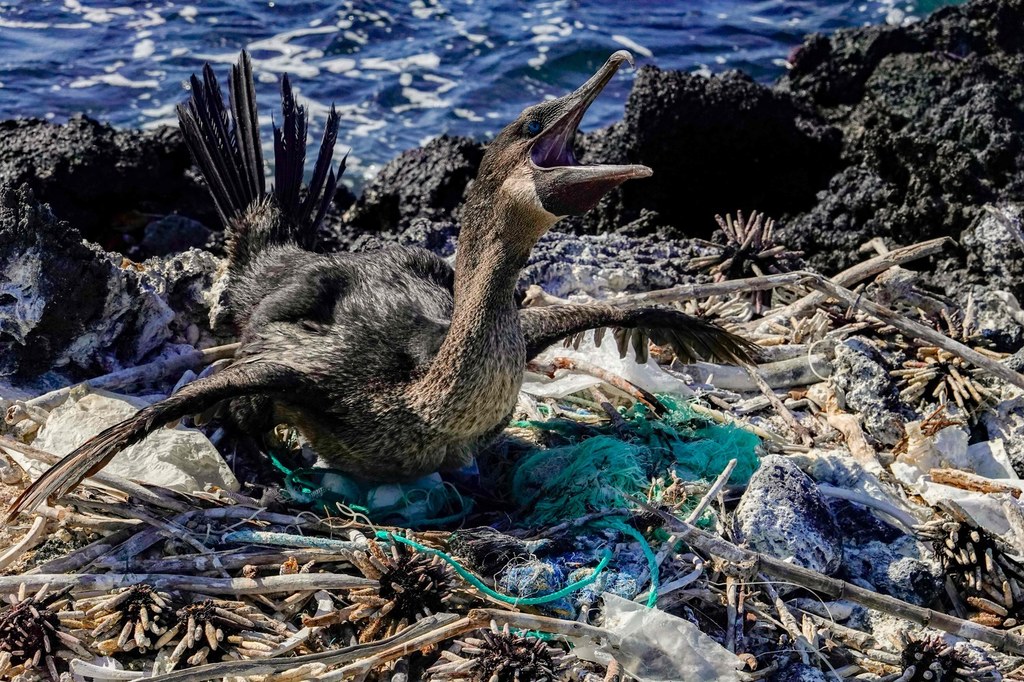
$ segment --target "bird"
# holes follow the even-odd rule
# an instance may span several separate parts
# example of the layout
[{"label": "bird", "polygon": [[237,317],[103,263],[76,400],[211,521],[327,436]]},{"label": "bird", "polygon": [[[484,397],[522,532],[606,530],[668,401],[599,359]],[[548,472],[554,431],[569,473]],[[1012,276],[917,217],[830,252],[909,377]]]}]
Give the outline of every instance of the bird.
[{"label": "bird", "polygon": [[527,363],[548,346],[591,329],[625,330],[639,353],[646,353],[647,338],[671,346],[684,361],[700,357],[735,363],[749,362],[753,344],[714,325],[670,308],[587,303],[518,309],[515,298],[517,280],[537,240],[562,217],[586,213],[612,188],[653,173],[644,165],[580,164],[573,146],[584,113],[631,54],[620,49],[574,92],[528,107],[489,142],[463,206],[454,266],[424,248],[395,246],[367,252],[317,253],[311,251],[346,164],[331,167],[341,118],[332,105],[308,185],[303,189],[308,124],[305,107],[298,102],[286,75],[281,81],[282,125],[273,127],[274,185],[267,191],[251,60],[245,50],[231,68],[227,106],[211,66],[191,78],[191,97],[178,108],[180,130],[207,185],[226,231],[227,315],[241,342],[230,367],[193,382],[88,440],[41,475],[8,507],[8,521],[48,499],[59,498],[100,469],[118,452],[160,427],[184,417],[223,408],[232,422],[249,434],[265,433],[281,422],[297,428],[325,463],[366,482],[397,482],[467,465],[479,448],[498,437],[513,414]]}]

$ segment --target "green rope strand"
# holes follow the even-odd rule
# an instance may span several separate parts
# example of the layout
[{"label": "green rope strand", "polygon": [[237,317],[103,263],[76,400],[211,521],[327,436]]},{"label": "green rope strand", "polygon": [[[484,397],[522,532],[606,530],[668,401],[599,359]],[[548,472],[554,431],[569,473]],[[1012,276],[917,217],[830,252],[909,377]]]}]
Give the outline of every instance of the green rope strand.
[{"label": "green rope strand", "polygon": [[654,607],[657,601],[660,584],[659,569],[656,557],[650,545],[641,533],[618,518],[610,518],[610,519],[598,522],[597,525],[608,527],[618,531],[634,539],[639,544],[648,564],[648,568],[651,578],[651,589],[646,604],[648,608]]}]

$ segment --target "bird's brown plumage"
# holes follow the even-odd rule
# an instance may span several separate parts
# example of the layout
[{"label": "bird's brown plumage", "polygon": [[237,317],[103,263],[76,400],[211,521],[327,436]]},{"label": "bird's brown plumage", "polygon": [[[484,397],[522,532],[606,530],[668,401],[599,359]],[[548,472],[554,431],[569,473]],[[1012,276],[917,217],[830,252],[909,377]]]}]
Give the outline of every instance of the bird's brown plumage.
[{"label": "bird's brown plumage", "polygon": [[742,360],[750,345],[728,333],[675,311],[652,308],[623,309],[608,305],[569,305],[519,311],[513,297],[518,275],[537,239],[563,215],[585,212],[612,186],[651,174],[644,166],[580,166],[571,150],[577,124],[588,106],[629,55],[619,51],[575,93],[528,108],[490,143],[462,212],[462,228],[454,269],[427,250],[397,247],[365,254],[315,254],[306,250],[337,184],[329,165],[339,119],[332,113],[306,198],[300,196],[301,167],[305,152],[305,114],[284,82],[282,130],[275,131],[276,188],[268,195],[263,184],[251,66],[245,53],[231,73],[233,130],[211,69],[205,69],[203,83],[194,78],[191,102],[179,110],[182,129],[224,220],[229,237],[229,312],[241,342],[234,365],[224,372],[197,381],[83,444],[31,485],[9,509],[9,518],[71,488],[122,450],[164,423],[226,403],[238,424],[255,431],[284,420],[298,427],[325,461],[360,478],[381,481],[407,479],[466,462],[475,448],[499,434],[515,404],[527,361],[551,342],[593,327],[646,328],[653,337],[675,345],[680,354]]}]

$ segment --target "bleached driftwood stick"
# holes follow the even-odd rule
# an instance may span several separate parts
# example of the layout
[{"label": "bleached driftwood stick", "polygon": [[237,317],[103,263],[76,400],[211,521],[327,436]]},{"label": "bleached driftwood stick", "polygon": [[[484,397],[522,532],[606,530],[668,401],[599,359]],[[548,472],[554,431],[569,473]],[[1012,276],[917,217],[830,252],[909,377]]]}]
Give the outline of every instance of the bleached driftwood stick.
[{"label": "bleached driftwood stick", "polygon": [[25,406],[49,410],[65,401],[73,388],[84,385],[92,389],[110,390],[132,385],[157,381],[189,369],[194,369],[222,359],[233,357],[240,344],[233,343],[187,353],[167,359],[158,360],[144,365],[115,372],[88,380],[72,386],[64,387],[25,401]]},{"label": "bleached driftwood stick", "polygon": [[[895,249],[857,264],[831,277],[830,281],[840,286],[849,287],[896,266],[935,254],[954,241],[947,236]],[[800,316],[817,308],[827,298],[821,292],[813,292],[788,305],[770,312],[762,318],[744,324],[747,329],[754,329],[767,322],[777,322]]]},{"label": "bleached driftwood stick", "polygon": [[45,536],[46,517],[42,516],[37,516],[34,520],[32,525],[26,535],[0,555],[0,570],[4,569],[18,559],[27,551],[39,544]]},{"label": "bleached driftwood stick", "polygon": [[212,578],[163,574],[144,574],[140,573],[122,574],[34,574],[7,576],[0,576],[0,593],[10,593],[18,590],[23,583],[30,592],[48,584],[54,590],[69,586],[78,591],[105,592],[142,583],[146,583],[159,590],[178,590],[203,594],[227,594],[250,595],[305,591],[347,589],[376,586],[377,581],[345,574],[319,573],[269,576],[255,579],[241,578]]}]

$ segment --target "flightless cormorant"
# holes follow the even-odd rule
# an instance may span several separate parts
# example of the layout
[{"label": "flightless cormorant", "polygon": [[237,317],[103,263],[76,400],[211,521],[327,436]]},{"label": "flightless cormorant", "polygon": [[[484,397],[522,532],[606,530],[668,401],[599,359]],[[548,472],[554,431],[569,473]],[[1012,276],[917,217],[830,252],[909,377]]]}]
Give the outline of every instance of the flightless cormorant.
[{"label": "flightless cormorant", "polygon": [[619,50],[576,92],[529,107],[490,142],[463,206],[455,268],[425,249],[393,247],[372,252],[317,254],[309,250],[338,185],[331,164],[340,119],[332,106],[308,189],[301,193],[306,147],[306,113],[283,78],[281,128],[274,126],[274,189],[266,191],[251,64],[244,51],[231,72],[229,106],[225,106],[212,68],[205,66],[202,82],[193,75],[191,98],[178,109],[182,133],[208,185],[228,234],[228,313],[242,343],[231,366],[196,381],[87,441],[48,470],[11,505],[8,518],[72,489],[84,478],[100,470],[117,452],[167,423],[226,404],[230,417],[249,433],[261,433],[284,421],[296,426],[329,465],[369,481],[402,481],[466,463],[476,448],[499,435],[514,409],[527,362],[553,342],[595,328],[641,329],[658,343],[669,343],[682,358],[712,357],[729,361],[744,361],[752,345],[726,331],[672,309],[595,303],[517,309],[514,295],[518,277],[536,241],[560,218],[592,209],[604,194],[629,179],[649,177],[651,170],[643,165],[581,165],[574,156],[574,138],[585,111],[630,55]]}]

